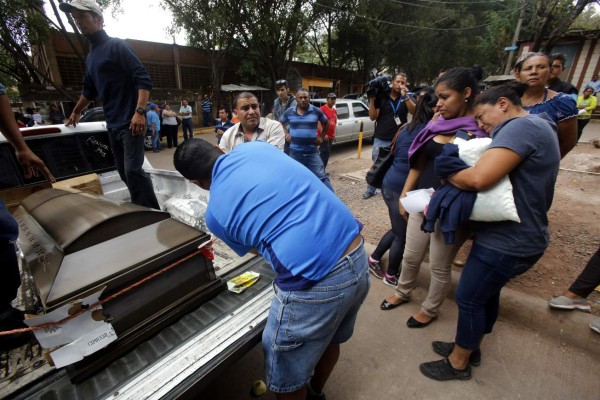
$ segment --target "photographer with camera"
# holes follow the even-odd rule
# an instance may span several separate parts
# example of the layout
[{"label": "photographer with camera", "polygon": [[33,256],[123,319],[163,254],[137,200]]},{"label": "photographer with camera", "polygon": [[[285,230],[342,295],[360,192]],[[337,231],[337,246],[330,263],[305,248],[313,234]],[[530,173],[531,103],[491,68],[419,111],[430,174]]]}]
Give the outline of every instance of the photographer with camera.
[{"label": "photographer with camera", "polygon": [[[367,95],[369,99],[369,116],[372,121],[376,121],[373,143],[372,154],[372,160],[375,161],[380,147],[390,146],[394,135],[401,125],[407,123],[408,109],[405,103],[408,99],[407,76],[403,73],[397,73],[393,78],[390,85],[389,77],[381,76],[370,81],[367,85]],[[376,194],[376,188],[368,185],[366,190],[363,194],[363,199],[368,199]]]}]

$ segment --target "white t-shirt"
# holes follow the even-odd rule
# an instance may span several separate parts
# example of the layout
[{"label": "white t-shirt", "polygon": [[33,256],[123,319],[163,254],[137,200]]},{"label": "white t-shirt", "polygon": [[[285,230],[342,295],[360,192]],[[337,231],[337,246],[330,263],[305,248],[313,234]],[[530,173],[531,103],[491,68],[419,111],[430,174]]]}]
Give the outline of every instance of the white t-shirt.
[{"label": "white t-shirt", "polygon": [[181,106],[179,111],[180,115],[182,113],[190,113],[190,114],[186,116],[182,116],[182,119],[185,119],[192,118],[192,107],[188,105],[189,106]]}]

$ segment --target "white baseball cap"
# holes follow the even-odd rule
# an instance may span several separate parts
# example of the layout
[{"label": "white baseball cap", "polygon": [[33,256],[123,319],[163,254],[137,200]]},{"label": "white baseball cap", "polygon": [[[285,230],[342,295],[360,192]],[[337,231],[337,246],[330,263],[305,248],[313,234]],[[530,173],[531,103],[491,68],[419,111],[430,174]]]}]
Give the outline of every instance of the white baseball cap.
[{"label": "white baseball cap", "polygon": [[63,12],[68,13],[72,12],[73,8],[84,11],[89,11],[98,15],[102,17],[102,11],[99,6],[95,1],[91,0],[73,0],[68,3],[60,3],[59,7]]}]

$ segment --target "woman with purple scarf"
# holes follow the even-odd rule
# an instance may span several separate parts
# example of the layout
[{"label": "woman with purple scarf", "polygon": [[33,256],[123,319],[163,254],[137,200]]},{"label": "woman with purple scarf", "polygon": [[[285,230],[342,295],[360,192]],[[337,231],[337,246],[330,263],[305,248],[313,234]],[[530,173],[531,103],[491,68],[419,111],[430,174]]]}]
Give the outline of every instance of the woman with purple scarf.
[{"label": "woman with purple scarf", "polygon": [[[462,130],[477,137],[488,136],[479,127],[474,117],[473,106],[478,90],[478,82],[482,74],[481,68],[453,68],[440,77],[435,87],[436,94],[438,98],[435,115],[431,122],[418,134],[409,150],[410,171],[401,196],[406,198],[406,193],[416,189],[437,188],[442,184],[434,172],[434,160],[441,152],[444,145],[453,139],[457,131]],[[468,236],[466,229],[459,229],[456,233],[456,242],[452,245],[446,245],[437,221],[434,233],[422,232],[421,227],[424,218],[423,213],[412,213],[408,215],[400,203],[400,211],[408,221],[405,246],[400,277],[394,294],[386,298],[379,307],[383,310],[389,310],[409,301],[413,290],[416,286],[416,278],[425,255],[429,249],[429,264],[431,279],[427,296],[419,311],[412,315],[407,322],[408,328],[421,328],[430,324],[438,315],[438,311],[449,291],[451,280],[451,265],[458,251]]]}]

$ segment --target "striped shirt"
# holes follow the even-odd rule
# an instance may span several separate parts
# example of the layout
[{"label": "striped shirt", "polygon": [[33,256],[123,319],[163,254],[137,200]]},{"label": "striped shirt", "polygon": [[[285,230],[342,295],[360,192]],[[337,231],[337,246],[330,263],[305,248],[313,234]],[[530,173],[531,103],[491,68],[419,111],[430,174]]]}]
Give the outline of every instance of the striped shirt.
[{"label": "striped shirt", "polygon": [[297,106],[293,108],[289,108],[285,111],[280,120],[284,124],[289,124],[289,131],[292,141],[289,149],[300,152],[313,152],[317,151],[317,147],[316,143],[318,120],[323,124],[330,122],[325,115],[319,108],[310,105],[305,113],[301,115],[297,113]]}]

